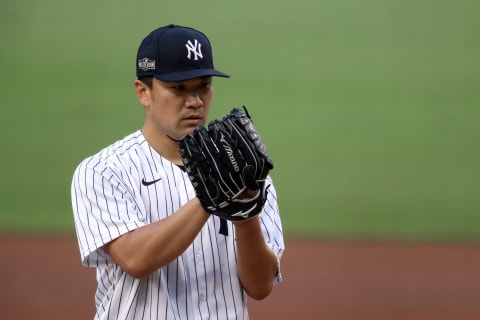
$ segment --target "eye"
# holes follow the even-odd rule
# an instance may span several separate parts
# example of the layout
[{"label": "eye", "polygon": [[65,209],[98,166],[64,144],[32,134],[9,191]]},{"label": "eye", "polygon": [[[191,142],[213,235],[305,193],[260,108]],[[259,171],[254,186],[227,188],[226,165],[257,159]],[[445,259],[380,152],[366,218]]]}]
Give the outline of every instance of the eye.
[{"label": "eye", "polygon": [[176,91],[184,91],[185,89],[186,88],[182,85],[174,85],[176,86],[172,86],[172,89]]},{"label": "eye", "polygon": [[200,89],[209,89],[211,86],[211,82],[203,82],[202,84],[201,82]]}]

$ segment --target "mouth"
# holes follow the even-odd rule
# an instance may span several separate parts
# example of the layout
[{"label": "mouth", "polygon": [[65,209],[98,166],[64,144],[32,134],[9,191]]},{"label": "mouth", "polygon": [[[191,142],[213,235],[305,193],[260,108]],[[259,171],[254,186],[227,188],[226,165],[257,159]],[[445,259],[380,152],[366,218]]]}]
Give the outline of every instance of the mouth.
[{"label": "mouth", "polygon": [[190,115],[186,117],[183,118],[183,121],[187,122],[190,125],[196,125],[194,126],[202,125],[204,121],[202,116],[197,114],[193,114],[195,115]]}]

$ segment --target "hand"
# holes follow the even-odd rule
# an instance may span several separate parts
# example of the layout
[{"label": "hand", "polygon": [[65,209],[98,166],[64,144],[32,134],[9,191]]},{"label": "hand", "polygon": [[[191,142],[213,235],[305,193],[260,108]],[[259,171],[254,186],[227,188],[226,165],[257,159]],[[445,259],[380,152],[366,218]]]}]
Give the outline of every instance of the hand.
[{"label": "hand", "polygon": [[[265,178],[273,167],[270,156],[257,132],[252,133],[251,121],[245,122],[246,115],[240,116],[241,111],[234,109],[231,114],[220,120],[215,120],[209,123],[208,130],[204,127],[197,127],[191,135],[184,136],[180,142],[180,155],[195,189],[198,198],[206,211],[232,221],[248,219],[260,213],[266,200],[268,186],[265,188]],[[239,126],[239,119],[243,119]]]}]

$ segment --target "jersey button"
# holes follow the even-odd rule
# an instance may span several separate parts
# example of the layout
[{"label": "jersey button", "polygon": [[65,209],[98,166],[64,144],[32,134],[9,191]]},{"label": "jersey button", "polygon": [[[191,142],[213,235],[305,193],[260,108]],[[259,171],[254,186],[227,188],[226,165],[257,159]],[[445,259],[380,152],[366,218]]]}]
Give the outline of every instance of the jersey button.
[{"label": "jersey button", "polygon": [[197,253],[195,256],[195,260],[198,261],[202,260],[202,254],[201,253]]}]

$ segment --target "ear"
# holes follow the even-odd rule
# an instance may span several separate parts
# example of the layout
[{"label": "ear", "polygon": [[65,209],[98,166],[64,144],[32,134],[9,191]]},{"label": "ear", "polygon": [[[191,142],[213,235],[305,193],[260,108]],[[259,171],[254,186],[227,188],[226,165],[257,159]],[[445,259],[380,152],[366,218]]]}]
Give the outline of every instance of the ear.
[{"label": "ear", "polygon": [[150,88],[140,80],[135,80],[134,84],[137,97],[141,104],[145,107],[149,106],[150,96]]}]

